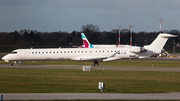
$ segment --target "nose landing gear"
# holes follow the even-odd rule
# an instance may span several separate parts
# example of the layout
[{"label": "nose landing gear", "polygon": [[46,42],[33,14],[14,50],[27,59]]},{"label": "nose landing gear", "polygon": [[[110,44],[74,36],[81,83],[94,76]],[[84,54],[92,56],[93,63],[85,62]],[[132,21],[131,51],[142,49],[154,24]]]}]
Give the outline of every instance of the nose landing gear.
[{"label": "nose landing gear", "polygon": [[13,61],[12,62],[11,60],[10,65],[13,66]]}]

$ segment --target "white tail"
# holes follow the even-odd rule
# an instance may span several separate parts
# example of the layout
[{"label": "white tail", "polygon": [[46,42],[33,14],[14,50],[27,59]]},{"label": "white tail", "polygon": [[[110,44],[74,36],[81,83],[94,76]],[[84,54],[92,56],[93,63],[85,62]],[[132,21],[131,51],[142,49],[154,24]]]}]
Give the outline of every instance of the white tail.
[{"label": "white tail", "polygon": [[177,37],[177,35],[173,35],[165,33],[162,33],[157,36],[157,37],[150,45],[144,46],[145,49],[153,52],[154,53],[158,53],[156,54],[161,53],[161,51],[163,48],[168,39],[168,38],[173,37]]}]

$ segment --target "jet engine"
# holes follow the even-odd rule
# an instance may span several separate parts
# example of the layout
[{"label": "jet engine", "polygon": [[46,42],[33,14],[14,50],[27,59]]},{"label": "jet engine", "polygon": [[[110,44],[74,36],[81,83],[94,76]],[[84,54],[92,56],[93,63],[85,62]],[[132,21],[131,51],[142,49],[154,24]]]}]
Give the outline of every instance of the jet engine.
[{"label": "jet engine", "polygon": [[145,47],[132,46],[130,50],[131,53],[137,53],[147,51],[143,48]]}]

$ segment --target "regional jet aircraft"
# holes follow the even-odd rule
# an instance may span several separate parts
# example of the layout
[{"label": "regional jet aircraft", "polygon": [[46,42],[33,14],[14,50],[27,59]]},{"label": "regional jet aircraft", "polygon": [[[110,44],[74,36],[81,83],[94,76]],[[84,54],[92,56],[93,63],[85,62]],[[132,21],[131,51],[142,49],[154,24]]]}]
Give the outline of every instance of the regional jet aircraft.
[{"label": "regional jet aircraft", "polygon": [[82,41],[83,41],[83,45],[79,46],[82,48],[103,48],[101,47],[105,48],[106,46],[106,48],[115,47],[130,47],[130,45],[92,45],[88,40],[84,34],[85,33],[81,33]]},{"label": "regional jet aircraft", "polygon": [[62,60],[66,59],[69,60],[88,61],[93,61],[95,66],[98,66],[98,62],[110,61],[122,59],[127,58],[145,58],[155,54],[159,54],[160,53],[169,37],[177,37],[174,35],[164,33],[160,34],[159,34],[155,40],[149,45],[143,46],[145,47],[132,46],[128,47],[124,47],[98,48],[53,48],[47,49],[49,48],[36,49],[30,48],[32,49],[17,49],[8,54],[1,58],[6,62],[10,62],[11,65],[13,65],[13,61],[28,61],[47,60]]}]

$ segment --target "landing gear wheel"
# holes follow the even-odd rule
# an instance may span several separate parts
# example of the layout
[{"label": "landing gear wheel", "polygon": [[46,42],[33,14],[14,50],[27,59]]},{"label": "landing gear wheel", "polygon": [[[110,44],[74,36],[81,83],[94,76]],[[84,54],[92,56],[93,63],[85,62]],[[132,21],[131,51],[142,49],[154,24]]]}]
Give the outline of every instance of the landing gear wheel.
[{"label": "landing gear wheel", "polygon": [[98,66],[99,65],[97,60],[96,62],[95,60],[94,65],[94,66]]},{"label": "landing gear wheel", "polygon": [[13,62],[10,62],[10,65],[13,66]]}]

